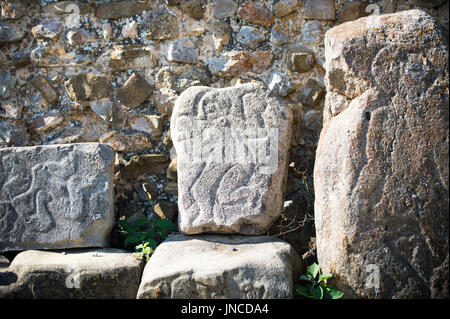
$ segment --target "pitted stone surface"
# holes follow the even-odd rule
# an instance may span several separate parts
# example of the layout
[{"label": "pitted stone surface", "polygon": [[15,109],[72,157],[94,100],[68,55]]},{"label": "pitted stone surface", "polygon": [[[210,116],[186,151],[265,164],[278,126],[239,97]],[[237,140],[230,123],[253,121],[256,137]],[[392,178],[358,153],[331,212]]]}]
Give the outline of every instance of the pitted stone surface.
[{"label": "pitted stone surface", "polygon": [[114,151],[109,146],[96,143],[9,148],[0,149],[0,252],[15,250],[107,246],[114,218],[113,207],[113,177]]},{"label": "pitted stone surface", "polygon": [[327,31],[325,41],[327,98],[325,107],[326,121],[320,136],[314,169],[315,215],[318,260],[324,272],[332,272],[338,280],[337,285],[349,297],[384,298],[448,298],[448,238],[449,224],[448,195],[449,165],[448,161],[449,135],[448,47],[444,44],[443,37],[433,18],[421,10],[411,10],[387,15],[371,16],[342,24]]},{"label": "pitted stone surface", "polygon": [[207,87],[192,87],[182,93],[176,102],[171,121],[172,137],[178,158],[179,216],[179,229],[186,234],[193,234],[206,232],[227,233],[238,233],[250,235],[259,235],[265,233],[281,212],[283,201],[282,187],[286,169],[286,164],[291,135],[292,114],[285,104],[261,84],[252,83],[223,89],[215,89]]},{"label": "pitted stone surface", "polygon": [[7,269],[2,272],[0,263],[0,299],[6,299],[92,299],[103,299],[107,298],[130,299],[136,298],[143,268],[143,261],[139,260],[128,251],[111,248],[101,249],[72,249],[65,251],[48,251],[30,250],[19,253],[14,259]]},{"label": "pitted stone surface", "polygon": [[158,247],[145,267],[137,298],[142,299],[175,299],[182,298],[186,299],[223,298],[246,299],[280,299],[293,297],[293,278],[297,277],[304,267],[303,262],[289,244],[277,238],[266,236],[245,236],[199,235],[191,236],[177,235],[169,238]]}]

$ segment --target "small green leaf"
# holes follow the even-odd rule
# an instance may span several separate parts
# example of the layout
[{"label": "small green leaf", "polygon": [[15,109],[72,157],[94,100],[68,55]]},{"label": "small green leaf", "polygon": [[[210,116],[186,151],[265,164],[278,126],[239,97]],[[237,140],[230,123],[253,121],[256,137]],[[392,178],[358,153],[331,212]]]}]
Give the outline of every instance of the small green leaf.
[{"label": "small green leaf", "polygon": [[119,226],[125,229],[129,229],[131,226],[127,221],[123,220],[119,220],[117,223]]},{"label": "small green leaf", "polygon": [[318,280],[319,283],[328,279],[332,278],[332,274],[328,273],[324,274],[320,274]]},{"label": "small green leaf", "polygon": [[136,220],[133,225],[134,228],[140,228],[146,225],[148,221],[148,219],[146,218],[139,218],[141,219]]},{"label": "small green leaf", "polygon": [[151,238],[148,238],[147,240],[149,247],[151,247],[154,251],[158,245],[158,244],[155,239]]},{"label": "small green leaf", "polygon": [[157,234],[162,240],[165,240],[167,237],[167,235],[165,231],[158,231]]},{"label": "small green leaf", "polygon": [[300,286],[300,285],[295,287],[295,291],[298,295],[310,298],[311,297],[310,290],[308,286]]},{"label": "small green leaf", "polygon": [[314,263],[308,267],[307,270],[307,274],[311,275],[313,278],[317,278],[316,277],[320,270],[320,267],[315,263]]},{"label": "small green leaf", "polygon": [[175,228],[175,227],[171,221],[167,219],[160,219],[155,221],[156,225],[156,226],[160,228],[160,229],[167,230],[174,230]]},{"label": "small green leaf", "polygon": [[302,275],[300,276],[300,280],[308,281],[309,282],[314,283],[314,278],[313,278],[308,274],[306,275]]},{"label": "small green leaf", "polygon": [[140,239],[140,241],[144,241],[144,240],[147,236],[146,232],[138,231],[140,232],[136,232],[134,235]]},{"label": "small green leaf", "polygon": [[314,289],[314,298],[317,299],[322,299],[323,297],[324,292],[322,287],[320,286],[319,286]]},{"label": "small green leaf", "polygon": [[146,233],[148,237],[152,237],[151,238],[155,237],[156,234],[154,229],[148,229]]},{"label": "small green leaf", "polygon": [[140,239],[136,236],[132,235],[134,236],[130,236],[125,239],[125,245],[129,246],[130,245],[134,245],[140,242]]},{"label": "small green leaf", "polygon": [[344,293],[336,288],[331,286],[327,286],[326,297],[328,299],[339,299],[343,297]]}]

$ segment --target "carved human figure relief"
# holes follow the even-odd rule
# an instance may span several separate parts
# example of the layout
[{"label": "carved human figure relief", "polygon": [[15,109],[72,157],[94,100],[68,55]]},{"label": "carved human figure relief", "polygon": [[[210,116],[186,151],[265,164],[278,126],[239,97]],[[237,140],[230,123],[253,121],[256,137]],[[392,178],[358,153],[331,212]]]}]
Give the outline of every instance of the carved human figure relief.
[{"label": "carved human figure relief", "polygon": [[171,122],[172,137],[178,158],[179,216],[179,225],[182,232],[189,234],[208,232],[254,234],[262,234],[268,229],[281,212],[282,200],[282,184],[286,166],[287,154],[290,142],[292,114],[280,99],[275,97],[261,84],[252,83],[229,88],[217,89],[206,87],[192,87],[182,93],[176,102]]},{"label": "carved human figure relief", "polygon": [[85,229],[99,222],[98,234],[92,234],[97,244],[105,240],[103,230],[111,227],[112,217],[112,175],[113,151],[107,146],[94,143],[18,148],[8,148],[0,150],[0,250],[5,250],[24,247],[43,248],[61,245],[76,246],[81,245],[87,234]]}]

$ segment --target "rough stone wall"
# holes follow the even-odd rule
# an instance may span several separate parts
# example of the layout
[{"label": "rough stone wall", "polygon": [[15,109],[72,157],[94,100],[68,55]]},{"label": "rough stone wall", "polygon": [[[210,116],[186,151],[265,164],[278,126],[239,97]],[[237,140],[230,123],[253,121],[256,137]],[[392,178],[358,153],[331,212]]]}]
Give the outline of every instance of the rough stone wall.
[{"label": "rough stone wall", "polygon": [[282,97],[293,111],[294,125],[288,181],[285,193],[285,214],[271,233],[283,233],[305,224],[299,231],[287,233],[285,238],[301,253],[306,252],[308,239],[315,234],[312,226],[313,210],[312,171],[318,137],[321,129],[324,100],[324,53],[323,38],[326,31],[337,24],[366,15],[366,7],[375,8],[375,13],[387,13],[424,6],[428,12],[437,17],[448,34],[448,1],[390,0],[377,1],[311,0],[256,1],[257,7],[242,0],[92,1],[19,1],[1,0],[0,45],[0,147],[87,142],[100,142],[110,144],[116,150],[115,181],[115,200],[116,218],[130,218],[157,213],[173,214],[177,200],[176,163],[171,141],[169,123],[174,101],[180,93],[190,86],[199,84],[218,88],[251,81],[261,81]]}]

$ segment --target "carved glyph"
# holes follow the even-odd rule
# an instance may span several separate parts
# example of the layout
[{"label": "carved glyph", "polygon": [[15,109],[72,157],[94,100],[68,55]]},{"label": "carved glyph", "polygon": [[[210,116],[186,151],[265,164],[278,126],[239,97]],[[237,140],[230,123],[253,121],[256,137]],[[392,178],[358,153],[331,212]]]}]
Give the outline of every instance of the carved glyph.
[{"label": "carved glyph", "polygon": [[[43,248],[55,246],[105,245],[105,231],[111,229],[112,217],[112,176],[113,150],[106,146],[94,143],[81,144],[0,149],[0,250],[11,250],[17,248]],[[90,227],[98,233],[93,234],[85,230]],[[90,237],[94,242],[87,242]]]},{"label": "carved glyph", "polygon": [[281,212],[282,200],[282,186],[291,134],[291,112],[279,99],[271,95],[263,85],[254,83],[223,89],[216,89],[205,87],[193,87],[183,92],[176,102],[171,123],[172,136],[178,157],[179,225],[182,232],[190,234],[205,232],[256,234],[264,233]]}]

